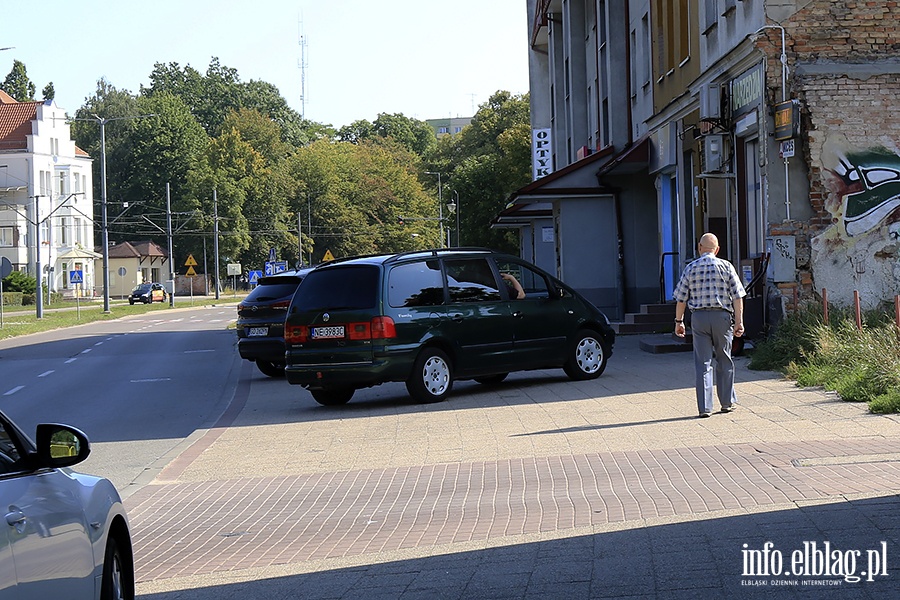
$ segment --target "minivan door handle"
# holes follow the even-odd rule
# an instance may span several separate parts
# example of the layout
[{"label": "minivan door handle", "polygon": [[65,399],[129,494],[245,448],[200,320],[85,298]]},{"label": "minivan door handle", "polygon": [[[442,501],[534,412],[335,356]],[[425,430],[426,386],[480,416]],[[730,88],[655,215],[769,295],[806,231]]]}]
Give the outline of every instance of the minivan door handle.
[{"label": "minivan door handle", "polygon": [[451,320],[458,323],[463,321],[463,314],[459,313],[457,313],[450,316]]}]

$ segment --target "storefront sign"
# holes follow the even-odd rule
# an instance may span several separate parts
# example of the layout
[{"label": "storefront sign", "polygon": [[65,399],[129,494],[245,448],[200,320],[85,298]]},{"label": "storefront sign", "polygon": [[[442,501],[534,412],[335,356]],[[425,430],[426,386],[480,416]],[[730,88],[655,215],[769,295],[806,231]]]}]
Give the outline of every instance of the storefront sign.
[{"label": "storefront sign", "polygon": [[551,128],[544,129],[534,129],[532,132],[532,149],[533,181],[553,173],[551,135]]},{"label": "storefront sign", "polygon": [[798,136],[799,132],[799,102],[793,100],[789,100],[775,105],[775,128],[774,135],[776,141],[788,140]]},{"label": "storefront sign", "polygon": [[732,118],[736,118],[757,108],[760,104],[762,100],[763,80],[763,73],[761,65],[750,69],[732,80],[731,87],[731,106]]}]

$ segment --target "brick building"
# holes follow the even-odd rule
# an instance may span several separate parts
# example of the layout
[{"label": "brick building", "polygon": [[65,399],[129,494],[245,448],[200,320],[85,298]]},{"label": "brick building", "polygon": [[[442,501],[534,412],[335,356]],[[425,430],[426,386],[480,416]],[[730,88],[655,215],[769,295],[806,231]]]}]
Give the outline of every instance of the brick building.
[{"label": "brick building", "polygon": [[900,2],[835,2],[820,0],[528,0],[532,121],[536,159],[535,182],[513,194],[510,206],[497,217],[496,225],[519,228],[523,254],[578,287],[612,316],[620,319],[649,302],[667,303],[680,270],[695,257],[697,236],[705,230],[718,234],[723,257],[733,262],[751,288],[751,305],[765,318],[796,301],[812,300],[826,288],[832,301],[847,304],[856,288],[868,307],[893,298],[900,290],[900,124],[895,107],[900,78]]}]

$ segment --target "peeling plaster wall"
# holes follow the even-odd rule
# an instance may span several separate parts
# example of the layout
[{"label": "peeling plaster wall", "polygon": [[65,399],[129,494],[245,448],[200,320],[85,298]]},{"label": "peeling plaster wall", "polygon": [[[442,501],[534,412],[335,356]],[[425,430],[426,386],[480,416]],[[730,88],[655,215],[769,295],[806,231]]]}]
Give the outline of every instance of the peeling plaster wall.
[{"label": "peeling plaster wall", "polygon": [[830,299],[837,304],[847,305],[852,302],[854,289],[859,291],[863,305],[872,308],[900,293],[900,196],[900,126],[894,102],[900,95],[900,78],[894,74],[857,79],[850,75],[811,79],[805,87],[806,104],[816,128],[809,136],[809,159],[815,179],[812,183],[821,191],[821,210],[828,218],[829,225],[811,239],[811,265],[815,290],[827,289]]},{"label": "peeling plaster wall", "polygon": [[873,308],[900,293],[900,114],[897,103],[900,93],[900,2],[807,1],[785,24],[792,63],[792,94],[801,101],[804,124],[804,157],[808,166],[810,190],[809,201],[815,215],[807,221],[791,223],[797,238],[798,254],[808,246],[808,265],[798,258],[798,283],[803,294],[818,293],[827,288],[830,303],[849,306],[857,289],[865,308]]}]

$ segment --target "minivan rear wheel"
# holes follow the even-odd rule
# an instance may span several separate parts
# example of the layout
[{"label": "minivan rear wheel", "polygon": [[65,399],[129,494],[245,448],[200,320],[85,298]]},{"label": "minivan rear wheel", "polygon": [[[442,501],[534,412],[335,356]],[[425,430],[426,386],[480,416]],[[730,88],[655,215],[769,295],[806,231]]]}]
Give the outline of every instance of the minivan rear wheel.
[{"label": "minivan rear wheel", "polygon": [[319,388],[310,390],[313,397],[319,404],[326,406],[337,406],[345,404],[351,399],[355,391],[353,388]]},{"label": "minivan rear wheel", "polygon": [[406,384],[408,392],[413,399],[421,403],[431,403],[443,401],[449,393],[452,387],[452,369],[450,361],[446,353],[436,348],[425,348],[417,357],[412,373]]},{"label": "minivan rear wheel", "polygon": [[589,330],[583,330],[578,332],[570,349],[568,359],[564,366],[565,373],[573,380],[586,380],[598,378],[605,369],[608,357],[599,334]]}]

